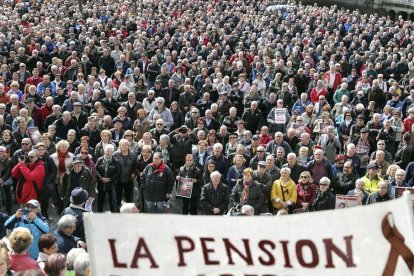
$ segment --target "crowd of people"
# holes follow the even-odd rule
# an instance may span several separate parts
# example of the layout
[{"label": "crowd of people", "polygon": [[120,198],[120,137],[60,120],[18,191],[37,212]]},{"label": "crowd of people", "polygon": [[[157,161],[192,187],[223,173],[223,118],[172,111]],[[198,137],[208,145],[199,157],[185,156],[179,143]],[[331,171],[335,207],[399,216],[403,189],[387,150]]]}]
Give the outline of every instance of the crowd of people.
[{"label": "crowd of people", "polygon": [[[284,214],[335,209],[337,195],[355,196],[361,205],[385,201],[399,196],[399,187],[414,186],[414,57],[414,22],[363,14],[339,8],[311,6],[281,1],[183,1],[139,1],[97,0],[81,2],[81,7],[68,0],[50,1],[4,1],[0,10],[0,167],[2,236],[10,235],[0,247],[0,275],[64,275],[70,270],[76,275],[90,275],[83,216],[84,212],[159,213],[171,212],[171,202],[180,202],[180,213],[187,215],[239,215]],[[49,227],[49,212],[53,208],[61,216],[56,232]]]}]

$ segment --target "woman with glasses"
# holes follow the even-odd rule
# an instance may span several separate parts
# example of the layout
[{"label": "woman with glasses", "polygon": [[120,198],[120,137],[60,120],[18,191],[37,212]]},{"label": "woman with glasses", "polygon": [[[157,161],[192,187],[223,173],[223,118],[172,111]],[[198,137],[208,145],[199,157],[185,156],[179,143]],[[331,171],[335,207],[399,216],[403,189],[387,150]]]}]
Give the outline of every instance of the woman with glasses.
[{"label": "woman with glasses", "polygon": [[330,179],[326,177],[322,177],[319,182],[319,187],[317,195],[312,206],[312,211],[319,211],[326,210],[335,209],[335,203],[336,199],[334,194],[330,191],[330,183],[331,183]]},{"label": "woman with glasses", "polygon": [[134,132],[131,130],[126,130],[123,137],[124,139],[128,140],[129,144],[129,149],[136,154],[138,153],[138,148],[139,150],[138,143],[133,139],[134,137]]},{"label": "woman with glasses", "polygon": [[309,211],[310,207],[312,206],[317,194],[317,187],[313,182],[311,175],[308,171],[305,171],[301,173],[300,177],[299,182],[296,186],[297,194],[297,199],[296,206],[297,208],[301,208],[306,211]]},{"label": "woman with glasses", "polygon": [[79,147],[79,151],[77,155],[78,156],[83,160],[84,164],[84,166],[90,169],[93,177],[94,177],[94,180],[96,180],[96,168],[95,163],[93,160],[93,158],[89,149],[91,148],[86,145],[82,145]]}]

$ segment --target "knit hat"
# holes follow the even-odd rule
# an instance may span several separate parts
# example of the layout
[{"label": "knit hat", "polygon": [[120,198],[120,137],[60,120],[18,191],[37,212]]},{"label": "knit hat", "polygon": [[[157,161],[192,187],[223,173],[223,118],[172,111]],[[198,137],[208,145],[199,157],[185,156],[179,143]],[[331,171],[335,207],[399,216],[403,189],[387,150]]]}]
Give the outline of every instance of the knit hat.
[{"label": "knit hat", "polygon": [[71,193],[70,202],[77,205],[84,203],[88,200],[88,192],[82,188],[80,187],[76,187]]}]

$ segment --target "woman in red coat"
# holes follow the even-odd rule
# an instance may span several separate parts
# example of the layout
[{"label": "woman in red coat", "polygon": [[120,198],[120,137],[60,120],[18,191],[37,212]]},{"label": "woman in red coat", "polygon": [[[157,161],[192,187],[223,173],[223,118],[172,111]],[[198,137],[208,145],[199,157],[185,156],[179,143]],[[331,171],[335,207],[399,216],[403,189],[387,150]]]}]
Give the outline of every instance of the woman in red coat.
[{"label": "woman in red coat", "polygon": [[12,172],[12,176],[18,179],[16,193],[16,201],[22,205],[26,204],[29,200],[34,199],[38,200],[38,194],[42,191],[43,187],[43,182],[45,175],[45,170],[43,161],[39,159],[38,155],[36,150],[31,150],[28,155],[29,161],[29,165],[26,164],[24,159],[20,159],[20,162],[13,168]]}]

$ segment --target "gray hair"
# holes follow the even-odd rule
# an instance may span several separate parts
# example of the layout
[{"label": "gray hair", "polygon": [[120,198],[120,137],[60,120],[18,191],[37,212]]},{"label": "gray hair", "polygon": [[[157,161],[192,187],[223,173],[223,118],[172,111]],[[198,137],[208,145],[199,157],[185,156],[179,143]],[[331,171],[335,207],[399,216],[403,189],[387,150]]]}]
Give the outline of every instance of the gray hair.
[{"label": "gray hair", "polygon": [[77,257],[78,256],[82,254],[82,253],[86,253],[86,250],[83,248],[73,248],[68,252],[67,257],[67,262],[69,267],[73,267],[74,262]]},{"label": "gray hair", "polygon": [[160,136],[160,140],[163,140],[169,143],[170,142],[170,138],[167,134],[163,134]]},{"label": "gray hair", "polygon": [[75,273],[75,275],[84,276],[85,274],[85,272],[90,265],[89,253],[83,253],[81,254],[79,254],[76,258],[73,265]]},{"label": "gray hair", "polygon": [[241,213],[244,214],[248,213],[250,212],[254,214],[255,211],[253,207],[249,205],[243,205],[241,209]]},{"label": "gray hair", "polygon": [[114,145],[110,144],[107,144],[104,149],[104,150],[109,149],[113,152],[115,151],[115,149]]},{"label": "gray hair", "polygon": [[216,176],[216,175],[221,177],[221,176],[220,172],[216,171],[212,172],[210,175],[210,177],[212,177]]},{"label": "gray hair", "polygon": [[58,228],[62,230],[62,229],[76,225],[77,220],[75,216],[68,214],[66,214],[59,219],[58,224]]},{"label": "gray hair", "polygon": [[327,177],[322,177],[319,182],[321,185],[321,183],[326,184],[329,186],[330,186],[331,180]]}]

